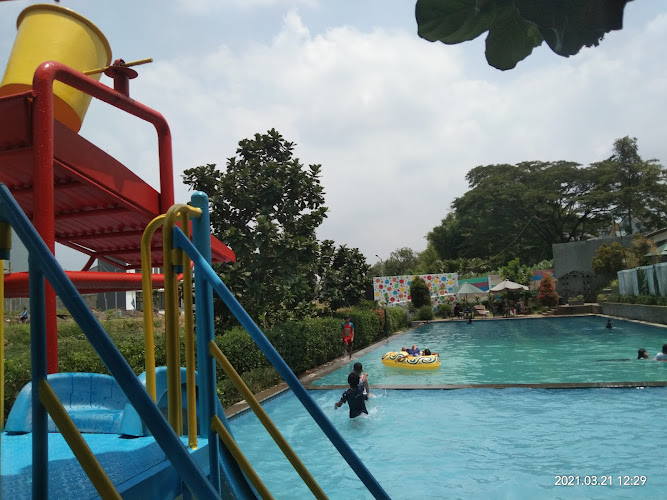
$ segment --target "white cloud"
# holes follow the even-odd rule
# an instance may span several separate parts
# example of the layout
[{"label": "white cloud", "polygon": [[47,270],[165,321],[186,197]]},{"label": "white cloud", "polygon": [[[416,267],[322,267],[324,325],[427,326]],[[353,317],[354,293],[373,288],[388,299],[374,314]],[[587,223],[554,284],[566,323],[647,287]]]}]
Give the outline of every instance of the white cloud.
[{"label": "white cloud", "polygon": [[177,5],[179,9],[188,13],[209,15],[214,12],[229,8],[242,9],[251,11],[258,8],[262,8],[280,6],[288,7],[300,4],[305,5],[313,5],[317,3],[316,0],[177,0]]},{"label": "white cloud", "polygon": [[[258,36],[249,30],[245,39],[229,40],[221,32],[214,43],[191,51],[181,50],[146,67],[132,84],[132,96],[164,114],[172,129],[178,198],[183,201],[187,194],[179,176],[183,169],[211,162],[221,165],[235,152],[238,141],[274,127],[297,146],[295,153],[304,163],[321,163],[329,216],[318,235],[361,249],[371,261],[400,247],[425,248],[424,236],[445,216],[453,199],[466,191],[465,173],[477,165],[535,160],[573,160],[585,164],[609,157],[614,139],[628,135],[638,137],[641,156],[667,161],[664,139],[666,128],[659,110],[667,85],[667,74],[659,49],[665,45],[667,16],[657,14],[643,24],[629,9],[624,30],[608,35],[601,45],[567,59],[554,55],[544,44],[514,70],[502,73],[485,64],[483,40],[452,46],[433,44],[418,38],[409,18],[402,29],[365,22],[366,29],[348,21],[326,24],[326,10],[307,11],[304,2],[274,2],[270,5],[282,13],[281,25]],[[91,109],[83,133],[157,186],[155,133],[150,126],[96,112]],[[197,39],[197,26],[185,17],[179,32],[180,39]],[[207,0],[186,3],[213,18],[221,13]],[[161,33],[157,19],[146,34],[151,38]],[[228,7],[242,8],[235,2],[222,2]]]}]

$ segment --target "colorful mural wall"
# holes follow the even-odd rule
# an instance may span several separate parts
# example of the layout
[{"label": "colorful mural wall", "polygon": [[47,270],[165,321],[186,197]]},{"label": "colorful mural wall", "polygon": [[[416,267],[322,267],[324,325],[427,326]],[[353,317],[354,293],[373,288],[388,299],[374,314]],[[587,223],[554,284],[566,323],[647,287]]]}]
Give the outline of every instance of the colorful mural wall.
[{"label": "colorful mural wall", "polygon": [[[416,275],[408,275],[406,276],[400,276],[378,277],[373,278],[374,292],[374,300],[378,301],[380,305],[387,305],[403,303],[410,301],[410,286]],[[454,298],[451,294],[458,286],[458,273],[444,273],[442,274],[427,274],[418,276],[427,284],[431,292],[432,305],[436,308],[439,303],[451,302]]]}]

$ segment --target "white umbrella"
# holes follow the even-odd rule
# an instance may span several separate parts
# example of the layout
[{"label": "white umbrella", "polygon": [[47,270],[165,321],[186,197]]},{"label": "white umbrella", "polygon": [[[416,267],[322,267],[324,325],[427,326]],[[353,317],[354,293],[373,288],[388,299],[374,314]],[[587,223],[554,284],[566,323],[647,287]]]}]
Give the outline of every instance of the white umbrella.
[{"label": "white umbrella", "polygon": [[507,280],[505,280],[500,283],[489,289],[490,292],[501,292],[507,290],[518,290],[522,289],[524,290],[528,290],[527,286],[514,282]]}]

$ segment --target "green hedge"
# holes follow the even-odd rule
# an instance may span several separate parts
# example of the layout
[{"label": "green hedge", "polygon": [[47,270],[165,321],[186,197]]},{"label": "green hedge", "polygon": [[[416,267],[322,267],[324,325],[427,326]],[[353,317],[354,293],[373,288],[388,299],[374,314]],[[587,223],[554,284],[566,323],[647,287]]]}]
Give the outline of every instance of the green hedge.
[{"label": "green hedge", "polygon": [[[344,320],[342,313],[334,317],[309,319],[282,324],[264,332],[268,339],[295,374],[300,374],[341,356],[340,328]],[[281,380],[264,355],[244,329],[238,327],[215,336],[216,343],[248,385],[255,392],[268,388]],[[31,379],[29,325],[8,325],[6,330],[5,367],[5,417],[19,392]],[[58,324],[59,368],[60,372],[83,372],[108,373],[107,369],[89,344],[84,334],[74,322],[64,322]],[[385,337],[385,318],[387,335],[409,327],[409,319],[401,308],[391,308],[383,311],[355,310],[348,313],[355,326],[354,350],[359,350]],[[137,375],[145,370],[145,353],[143,337],[143,324],[141,319],[114,319],[101,322],[106,330]],[[241,399],[220,368],[217,375],[221,400],[227,406]],[[161,322],[156,322],[155,345],[157,366],[166,365],[165,340]],[[181,360],[184,365],[185,349],[183,335],[181,335]]]},{"label": "green hedge", "polygon": [[613,302],[646,305],[652,305],[667,306],[667,297],[662,296],[648,295],[640,295],[636,296],[628,295],[610,295],[606,301]]}]

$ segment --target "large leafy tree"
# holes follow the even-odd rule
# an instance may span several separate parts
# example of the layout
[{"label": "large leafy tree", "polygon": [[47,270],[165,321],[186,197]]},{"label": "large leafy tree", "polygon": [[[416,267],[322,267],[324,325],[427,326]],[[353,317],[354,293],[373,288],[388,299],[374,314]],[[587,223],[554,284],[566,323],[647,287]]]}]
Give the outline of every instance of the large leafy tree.
[{"label": "large leafy tree", "polygon": [[412,274],[414,273],[418,266],[419,261],[418,254],[408,247],[404,247],[391,252],[390,256],[384,263],[384,271],[386,276],[394,276]]},{"label": "large leafy tree", "polygon": [[[254,319],[266,326],[310,314],[317,291],[317,271],[319,245],[314,232],[326,216],[323,188],[320,183],[320,165],[304,166],[294,155],[294,143],[286,141],[276,130],[272,129],[265,134],[255,134],[254,138],[240,140],[235,156],[228,159],[224,173],[217,170],[214,163],[185,170],[183,179],[191,188],[206,191],[211,199],[212,209],[211,221],[214,234],[233,249],[237,258],[237,263],[221,265],[220,271],[227,285]],[[225,321],[230,320],[227,310],[218,304],[216,314]]]},{"label": "large leafy tree", "polygon": [[633,221],[646,230],[653,230],[662,227],[667,216],[667,170],[655,159],[643,160],[638,151],[637,139],[626,136],[614,142],[613,155],[605,161],[595,164],[595,168],[600,172],[600,181],[608,194],[607,200],[615,215],[621,215],[624,219],[625,225],[624,230],[629,234],[633,233],[635,228]]},{"label": "large leafy tree", "polygon": [[320,256],[318,273],[320,277],[320,286],[319,297],[321,302],[328,304],[331,310],[357,305],[364,296],[365,289],[371,284],[368,274],[370,267],[366,262],[365,258],[357,248],[347,248],[344,244],[336,249],[333,240],[324,240],[320,246]]},{"label": "large leafy tree", "polygon": [[472,40],[488,31],[486,42],[486,59],[490,65],[502,70],[512,69],[519,62],[531,54],[534,48],[546,41],[553,52],[565,57],[577,54],[583,46],[597,46],[608,31],[622,29],[624,7],[629,0],[418,0],[415,11],[419,36],[431,42],[440,41],[446,44],[455,44]]},{"label": "large leafy tree", "polygon": [[481,166],[472,169],[466,176],[471,189],[452,203],[459,232],[462,238],[458,246],[460,256],[470,258],[475,257],[489,260],[496,265],[506,261],[512,256],[519,256],[522,261],[532,264],[552,257],[551,244],[582,239],[600,232],[608,213],[607,206],[599,201],[607,195],[595,181],[597,174],[593,169],[585,169],[572,162],[535,162],[523,162],[515,166],[506,164]]},{"label": "large leafy tree", "polygon": [[437,253],[440,259],[445,260],[458,258],[459,254],[459,248],[463,241],[463,239],[455,212],[449,212],[446,217],[442,220],[440,225],[435,227],[432,231],[427,234],[427,240],[429,244]]}]

